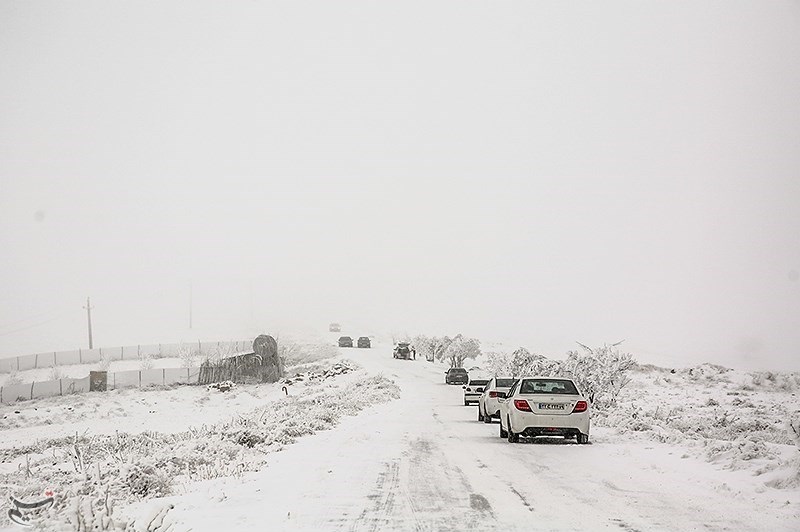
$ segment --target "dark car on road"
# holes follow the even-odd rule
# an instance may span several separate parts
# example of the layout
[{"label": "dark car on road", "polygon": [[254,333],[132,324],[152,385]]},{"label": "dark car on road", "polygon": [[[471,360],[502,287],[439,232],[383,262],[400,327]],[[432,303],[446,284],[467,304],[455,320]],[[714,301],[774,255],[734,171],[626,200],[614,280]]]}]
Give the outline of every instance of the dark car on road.
[{"label": "dark car on road", "polygon": [[335,323],[330,323],[329,328],[329,332],[339,332],[341,331],[341,327],[340,324],[333,322]]},{"label": "dark car on road", "polygon": [[450,368],[445,374],[445,384],[460,384],[465,385],[469,382],[468,372],[463,368]]},{"label": "dark car on road", "polygon": [[353,347],[353,340],[351,337],[347,336],[343,336],[339,338],[338,343],[339,347]]},{"label": "dark car on road", "polygon": [[369,337],[368,337],[363,336],[358,338],[357,343],[357,347],[360,348],[370,348],[371,346],[371,342]]}]

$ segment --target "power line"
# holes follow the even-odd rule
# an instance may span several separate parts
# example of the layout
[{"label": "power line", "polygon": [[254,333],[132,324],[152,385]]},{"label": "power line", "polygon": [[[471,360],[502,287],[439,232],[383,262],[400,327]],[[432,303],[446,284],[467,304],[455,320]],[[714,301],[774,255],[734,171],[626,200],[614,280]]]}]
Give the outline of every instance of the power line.
[{"label": "power line", "polygon": [[52,322],[57,320],[61,318],[69,312],[63,312],[60,314],[50,319],[37,323],[29,325],[8,331],[0,333],[0,336],[5,336],[26,330],[38,327]]}]

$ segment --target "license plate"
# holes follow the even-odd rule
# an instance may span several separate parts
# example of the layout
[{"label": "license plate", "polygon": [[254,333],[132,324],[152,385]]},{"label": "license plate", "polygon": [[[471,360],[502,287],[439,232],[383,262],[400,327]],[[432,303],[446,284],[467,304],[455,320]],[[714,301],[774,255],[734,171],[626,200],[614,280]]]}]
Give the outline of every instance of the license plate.
[{"label": "license plate", "polygon": [[564,404],[556,404],[544,403],[540,403],[538,407],[542,410],[564,410]]}]

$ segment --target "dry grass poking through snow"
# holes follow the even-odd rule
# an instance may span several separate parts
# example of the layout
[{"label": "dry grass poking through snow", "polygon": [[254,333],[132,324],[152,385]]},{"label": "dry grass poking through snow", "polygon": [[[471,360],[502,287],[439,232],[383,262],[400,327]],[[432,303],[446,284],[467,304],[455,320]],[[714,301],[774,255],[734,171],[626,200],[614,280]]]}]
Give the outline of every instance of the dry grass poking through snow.
[{"label": "dry grass poking through snow", "polygon": [[[113,435],[80,435],[37,442],[30,445],[0,449],[2,463],[17,463],[17,471],[0,475],[0,482],[6,489],[6,495],[34,498],[47,488],[56,491],[56,503],[44,520],[48,530],[121,530],[130,524],[114,515],[113,504],[167,495],[178,485],[190,490],[192,481],[238,475],[260,468],[268,453],[293,443],[297,438],[335,427],[342,417],[355,415],[365,408],[397,398],[400,390],[395,383],[381,376],[366,377],[355,374],[348,377],[336,376],[292,388],[292,394],[224,422],[172,434],[154,432],[134,434],[119,432]],[[352,363],[346,363],[348,370],[337,375],[356,370]]]}]

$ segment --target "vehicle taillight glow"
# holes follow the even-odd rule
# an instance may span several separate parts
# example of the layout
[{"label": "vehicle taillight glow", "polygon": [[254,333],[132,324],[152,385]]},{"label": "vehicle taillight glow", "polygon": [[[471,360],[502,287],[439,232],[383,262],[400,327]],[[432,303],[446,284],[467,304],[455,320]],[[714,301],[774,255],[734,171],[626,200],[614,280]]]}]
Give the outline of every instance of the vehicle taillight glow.
[{"label": "vehicle taillight glow", "polygon": [[492,398],[496,398],[497,396],[497,392],[495,391],[490,391],[489,393],[489,397]]},{"label": "vehicle taillight glow", "polygon": [[526,400],[522,400],[516,399],[518,400],[514,400],[514,405],[518,410],[527,412],[531,412],[531,410],[530,406]]},{"label": "vehicle taillight glow", "polygon": [[588,403],[585,401],[577,401],[574,407],[573,412],[574,413],[578,413],[586,411],[588,408]]}]

